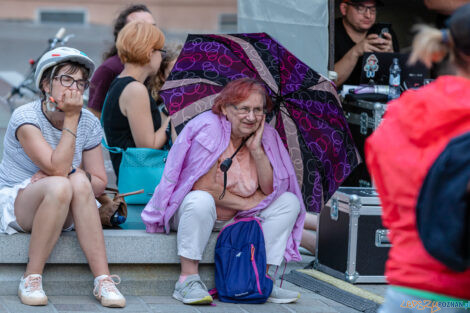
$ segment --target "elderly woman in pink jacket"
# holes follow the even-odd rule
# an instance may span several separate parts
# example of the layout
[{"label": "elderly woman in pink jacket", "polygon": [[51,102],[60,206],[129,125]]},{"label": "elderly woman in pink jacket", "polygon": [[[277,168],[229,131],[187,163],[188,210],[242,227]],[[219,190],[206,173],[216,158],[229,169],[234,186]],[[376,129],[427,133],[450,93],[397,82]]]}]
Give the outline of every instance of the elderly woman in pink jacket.
[{"label": "elderly woman in pink jacket", "polygon": [[[298,249],[305,216],[305,209],[291,160],[276,130],[265,122],[265,113],[271,108],[272,104],[262,85],[253,79],[244,78],[229,82],[216,99],[212,111],[202,113],[189,122],[178,137],[170,151],[162,179],[152,198],[141,215],[148,232],[168,232],[172,229],[177,231],[177,248],[181,261],[181,273],[174,290],[173,297],[187,304],[211,303],[212,299],[198,274],[198,265],[213,229],[220,229],[235,217],[257,216],[261,219],[265,240],[267,264],[278,266],[284,261],[300,260]],[[299,297],[299,293],[275,287],[268,301],[276,303],[288,303],[296,301]],[[221,164],[228,158],[232,158],[232,163],[227,173],[227,180],[224,184],[224,174],[221,170]]]}]

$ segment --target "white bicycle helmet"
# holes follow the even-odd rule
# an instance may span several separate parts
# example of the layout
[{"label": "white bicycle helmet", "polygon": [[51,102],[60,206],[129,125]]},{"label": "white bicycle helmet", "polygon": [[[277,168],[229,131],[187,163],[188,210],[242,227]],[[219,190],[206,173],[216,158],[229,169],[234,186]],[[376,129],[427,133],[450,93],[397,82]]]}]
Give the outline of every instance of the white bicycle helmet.
[{"label": "white bicycle helmet", "polygon": [[91,77],[95,68],[94,62],[84,53],[74,48],[66,47],[60,47],[49,51],[44,54],[40,59],[37,65],[34,78],[36,88],[40,89],[40,82],[43,74],[47,69],[65,61],[72,61],[81,64],[87,68],[90,72],[89,77]]}]

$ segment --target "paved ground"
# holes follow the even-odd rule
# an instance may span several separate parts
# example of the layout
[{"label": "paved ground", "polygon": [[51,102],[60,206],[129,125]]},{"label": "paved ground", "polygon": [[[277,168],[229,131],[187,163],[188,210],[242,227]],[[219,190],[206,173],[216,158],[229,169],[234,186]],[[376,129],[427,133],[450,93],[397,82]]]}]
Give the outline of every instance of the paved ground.
[{"label": "paved ground", "polygon": [[[301,293],[301,297],[296,304],[283,305],[268,303],[260,305],[244,305],[223,303],[216,300],[213,306],[191,306],[185,305],[174,299],[170,296],[127,296],[127,306],[123,309],[115,309],[103,308],[99,303],[92,295],[92,282],[90,282],[90,296],[49,296],[49,304],[44,307],[31,307],[21,304],[17,295],[7,296],[0,296],[0,313],[58,312],[62,313],[83,312],[95,313],[96,312],[151,312],[180,313],[192,312],[199,313],[275,313],[355,313],[359,312],[308,290],[299,287],[284,280],[283,287],[292,290],[296,290]],[[286,274],[293,269],[302,268],[312,261],[314,257],[303,255],[303,260],[300,262],[294,262],[287,265]],[[382,296],[385,295],[386,285],[355,285]]]},{"label": "paved ground", "polygon": [[[296,286],[285,281],[282,286],[293,290],[297,290],[301,293],[301,297],[296,304],[283,305],[268,303],[260,305],[232,304],[222,303],[216,299],[214,306],[191,306],[185,305],[174,299],[169,296],[153,296],[127,297],[127,306],[123,309],[115,309],[103,308],[91,294],[90,288],[90,296],[50,296],[48,305],[44,307],[31,307],[21,304],[17,296],[0,296],[0,313],[55,312],[90,312],[147,312],[184,313],[188,312],[205,313],[239,313],[275,313],[347,313],[360,312],[304,289]],[[385,287],[383,286],[370,286],[366,289],[384,292]]]}]

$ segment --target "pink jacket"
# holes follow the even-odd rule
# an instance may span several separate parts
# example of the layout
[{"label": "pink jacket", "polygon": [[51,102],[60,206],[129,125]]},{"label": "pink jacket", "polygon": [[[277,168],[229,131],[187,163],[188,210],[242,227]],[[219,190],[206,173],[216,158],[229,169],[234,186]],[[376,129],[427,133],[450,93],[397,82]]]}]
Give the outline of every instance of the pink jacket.
[{"label": "pink jacket", "polygon": [[[151,199],[142,212],[141,216],[146,226],[146,232],[170,232],[169,221],[177,210],[186,194],[190,192],[194,184],[202,175],[206,174],[220,156],[228,147],[231,131],[231,124],[225,117],[216,115],[210,111],[200,114],[187,124],[177,138],[169,153],[163,176]],[[273,192],[269,195],[256,207],[248,211],[241,211],[237,213],[237,217],[251,216],[268,206],[283,193],[288,191],[294,193],[298,198],[301,204],[301,210],[288,241],[284,256],[287,262],[301,260],[298,248],[301,238],[306,212],[301,193],[290,157],[277,132],[274,128],[266,123],[263,134],[262,143],[265,151],[273,167]]]}]

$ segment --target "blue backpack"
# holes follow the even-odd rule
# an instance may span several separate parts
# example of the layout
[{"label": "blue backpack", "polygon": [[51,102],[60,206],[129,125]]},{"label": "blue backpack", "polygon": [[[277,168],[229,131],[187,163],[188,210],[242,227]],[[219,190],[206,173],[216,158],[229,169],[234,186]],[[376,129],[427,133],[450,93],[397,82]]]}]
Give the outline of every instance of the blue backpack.
[{"label": "blue backpack", "polygon": [[243,218],[225,226],[221,231],[218,237],[215,250],[215,281],[216,287],[220,301],[224,302],[239,303],[264,303],[271,294],[273,286],[273,282],[270,277],[266,275],[266,252],[263,232],[259,221],[254,218]]}]

